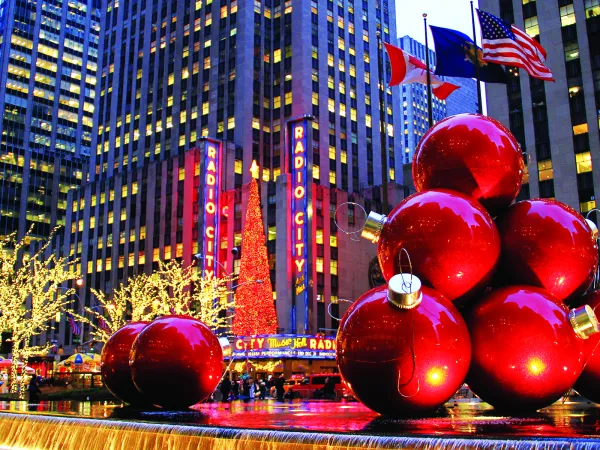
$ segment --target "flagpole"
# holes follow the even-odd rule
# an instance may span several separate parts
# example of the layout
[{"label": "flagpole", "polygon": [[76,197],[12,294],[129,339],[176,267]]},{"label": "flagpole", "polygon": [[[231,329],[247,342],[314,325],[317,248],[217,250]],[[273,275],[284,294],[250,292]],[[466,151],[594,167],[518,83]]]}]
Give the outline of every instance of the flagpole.
[{"label": "flagpole", "polygon": [[481,83],[480,76],[479,53],[477,43],[477,38],[475,24],[475,18],[474,11],[473,0],[471,0],[470,3],[471,7],[472,23],[473,34],[474,48],[474,54],[476,70],[477,89],[478,99],[478,113],[481,114],[483,113],[482,104],[482,100]]},{"label": "flagpole", "polygon": [[377,31],[378,55],[378,66],[379,82],[380,86],[379,91],[380,127],[381,162],[382,178],[382,211],[385,216],[389,213],[388,190],[388,164],[386,136],[385,115],[385,78],[383,73],[384,65],[383,45],[381,32]]},{"label": "flagpole", "polygon": [[424,23],[425,37],[426,55],[427,89],[428,118],[429,127],[433,127],[432,97],[431,90],[431,77],[430,68],[429,53],[428,40],[427,19],[427,15],[425,12],[423,15]]}]

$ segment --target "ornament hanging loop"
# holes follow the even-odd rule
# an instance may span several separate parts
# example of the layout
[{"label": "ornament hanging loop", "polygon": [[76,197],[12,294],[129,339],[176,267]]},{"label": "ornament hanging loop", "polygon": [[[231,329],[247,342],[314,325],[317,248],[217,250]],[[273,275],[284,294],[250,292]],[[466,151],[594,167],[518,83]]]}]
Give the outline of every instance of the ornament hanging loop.
[{"label": "ornament hanging loop", "polygon": [[[332,314],[331,309],[331,305],[334,304],[330,302],[327,307],[327,312],[330,317],[331,318],[340,322],[341,318],[336,317]],[[346,299],[338,299],[338,303],[341,302],[349,303],[353,303],[354,302]]]},{"label": "ornament hanging loop", "polygon": [[[339,205],[336,209],[334,215],[334,222],[338,230],[343,233],[349,236],[352,241],[358,242],[361,240],[360,235],[364,228],[367,222],[367,212],[363,206],[355,202],[344,202]],[[357,207],[363,211],[365,219],[365,221],[359,229],[355,231],[349,231],[344,229],[339,225],[337,217],[338,217],[338,212],[341,207],[345,206],[345,205]]]},{"label": "ornament hanging loop", "polygon": [[[600,246],[600,237],[598,228],[596,224],[590,218],[591,214],[595,212],[600,214],[600,209],[594,208],[587,212],[586,216],[586,222],[591,229],[594,237],[599,248]],[[594,278],[592,286],[592,290],[597,290],[600,286],[600,265],[599,265],[594,276]]]},{"label": "ornament hanging loop", "polygon": [[397,389],[399,395],[405,398],[410,398],[415,396],[419,393],[420,389],[420,381],[418,377],[416,378],[417,384],[416,389],[414,393],[410,395],[406,395],[401,392],[401,388],[409,384],[410,382],[416,375],[417,369],[416,371],[417,360],[415,348],[416,339],[415,338],[415,329],[414,312],[410,312],[412,313],[412,352],[413,366],[412,373],[409,380],[403,386],[401,383],[401,371],[398,369]]},{"label": "ornament hanging loop", "polygon": [[401,385],[400,380],[401,376],[401,372],[399,370],[398,375],[397,390],[400,396],[404,397],[405,398],[411,398],[415,396],[419,393],[420,389],[420,382],[418,378],[416,379],[417,385],[415,392],[410,395],[403,394],[401,391],[403,385]]},{"label": "ornament hanging loop", "polygon": [[399,268],[400,274],[403,274],[402,265],[402,258],[403,254],[405,254],[408,261],[409,268],[410,274],[410,280],[407,284],[403,277],[403,286],[407,291],[408,292],[412,292],[413,273],[413,269],[411,259],[409,254],[407,250],[403,247],[400,249],[399,256]]}]

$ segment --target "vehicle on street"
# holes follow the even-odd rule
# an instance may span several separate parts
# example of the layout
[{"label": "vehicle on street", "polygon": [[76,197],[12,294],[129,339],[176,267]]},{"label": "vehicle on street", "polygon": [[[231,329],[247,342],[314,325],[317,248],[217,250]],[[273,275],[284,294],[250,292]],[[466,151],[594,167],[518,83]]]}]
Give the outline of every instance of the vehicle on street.
[{"label": "vehicle on street", "polygon": [[301,398],[305,399],[318,398],[323,398],[323,388],[328,377],[332,377],[334,385],[335,398],[339,399],[343,398],[344,392],[344,385],[343,385],[340,374],[314,374],[305,376],[299,384],[290,385],[286,392],[286,396],[292,399]]}]

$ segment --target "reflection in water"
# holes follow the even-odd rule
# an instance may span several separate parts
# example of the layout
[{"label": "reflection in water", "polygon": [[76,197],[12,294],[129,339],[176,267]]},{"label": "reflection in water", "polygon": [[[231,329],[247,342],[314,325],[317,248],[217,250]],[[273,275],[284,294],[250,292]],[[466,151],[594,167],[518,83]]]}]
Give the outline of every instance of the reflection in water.
[{"label": "reflection in water", "polygon": [[[169,442],[168,447],[176,450],[196,448],[216,450],[234,448],[245,450],[252,448],[310,450],[322,448],[324,443],[336,443],[327,449],[355,447],[380,448],[435,446],[447,448],[523,448],[549,448],[551,444],[558,443],[569,448],[600,448],[600,412],[592,403],[558,403],[535,414],[517,417],[504,417],[485,403],[460,403],[442,408],[431,417],[410,419],[389,419],[379,416],[358,403],[301,402],[279,403],[272,401],[249,403],[204,403],[185,411],[139,410],[105,402],[68,402],[42,402],[38,405],[28,405],[24,402],[0,402],[0,437],[0,448],[27,448],[46,449],[54,442],[65,442],[64,450],[99,450],[105,448],[124,450],[139,448],[160,449]],[[521,439],[510,444],[502,440],[517,436]],[[540,441],[523,440],[532,438]]]}]

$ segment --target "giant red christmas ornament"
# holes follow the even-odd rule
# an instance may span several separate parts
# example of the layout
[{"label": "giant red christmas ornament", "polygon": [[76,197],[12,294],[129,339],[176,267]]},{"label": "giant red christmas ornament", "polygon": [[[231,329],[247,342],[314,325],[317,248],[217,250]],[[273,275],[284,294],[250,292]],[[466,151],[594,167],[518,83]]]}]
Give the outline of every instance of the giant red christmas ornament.
[{"label": "giant red christmas ornament", "polygon": [[102,349],[101,362],[101,371],[103,382],[106,387],[114,396],[127,403],[134,405],[143,405],[148,403],[143,395],[137,390],[132,381],[129,359],[130,352],[133,342],[140,332],[147,326],[148,322],[132,322],[122,327],[112,334]]},{"label": "giant red christmas ornament", "polygon": [[523,201],[511,206],[497,221],[502,243],[501,271],[504,278],[510,280],[511,284],[523,284],[541,287],[559,299],[568,302],[582,295],[592,283],[598,262],[598,248],[591,229],[582,216],[573,209],[557,201],[549,199],[535,199]]},{"label": "giant red christmas ornament", "polygon": [[[444,404],[460,387],[468,370],[471,349],[468,331],[462,318],[452,303],[434,290],[426,287],[419,291],[420,282],[413,276],[412,286],[402,295],[402,281],[398,281],[399,275],[390,280],[389,299],[386,285],[369,291],[359,298],[346,313],[341,321],[337,337],[337,361],[342,376],[357,398],[369,408],[381,414],[399,416],[425,412]],[[406,287],[410,284],[410,275],[405,275]]]},{"label": "giant red christmas ornament", "polygon": [[584,339],[590,334],[597,331],[597,323],[590,308],[582,308],[570,311],[563,303],[542,289],[526,286],[510,286],[493,291],[476,304],[466,318],[472,340],[472,359],[467,382],[472,390],[483,400],[500,409],[532,411],[548,406],[565,394],[574,384],[582,370],[585,357]]},{"label": "giant red christmas ornament", "polygon": [[140,392],[152,403],[169,409],[186,408],[206,399],[215,389],[221,378],[223,357],[219,341],[212,331],[202,322],[187,316],[166,316],[152,322],[139,335],[133,345],[130,357],[133,382]]},{"label": "giant red christmas ornament", "polygon": [[[425,284],[432,287],[452,301],[461,301],[470,297],[482,290],[493,274],[500,257],[500,241],[497,229],[491,217],[479,203],[461,193],[442,189],[421,192],[410,196],[395,207],[387,218],[374,212],[370,213],[362,234],[366,238],[378,243],[378,256],[384,277],[387,281],[395,274],[400,272],[399,254],[402,248],[409,252],[412,263],[412,270]],[[403,262],[403,271],[408,273],[409,269],[406,258]]]},{"label": "giant red christmas ornament", "polygon": [[[596,334],[585,341],[586,359],[586,364],[583,371],[575,385],[575,390],[588,399],[600,404],[600,334]],[[597,316],[600,315],[600,291],[594,291],[582,297],[578,304],[581,305],[589,305],[594,311]]]},{"label": "giant red christmas ornament", "polygon": [[416,148],[412,168],[413,178],[417,191],[438,188],[445,188],[459,191],[475,198],[491,211],[495,212],[510,205],[517,195],[521,187],[524,167],[522,152],[516,139],[500,122],[486,116],[475,114],[459,114],[443,120],[427,131]]}]

